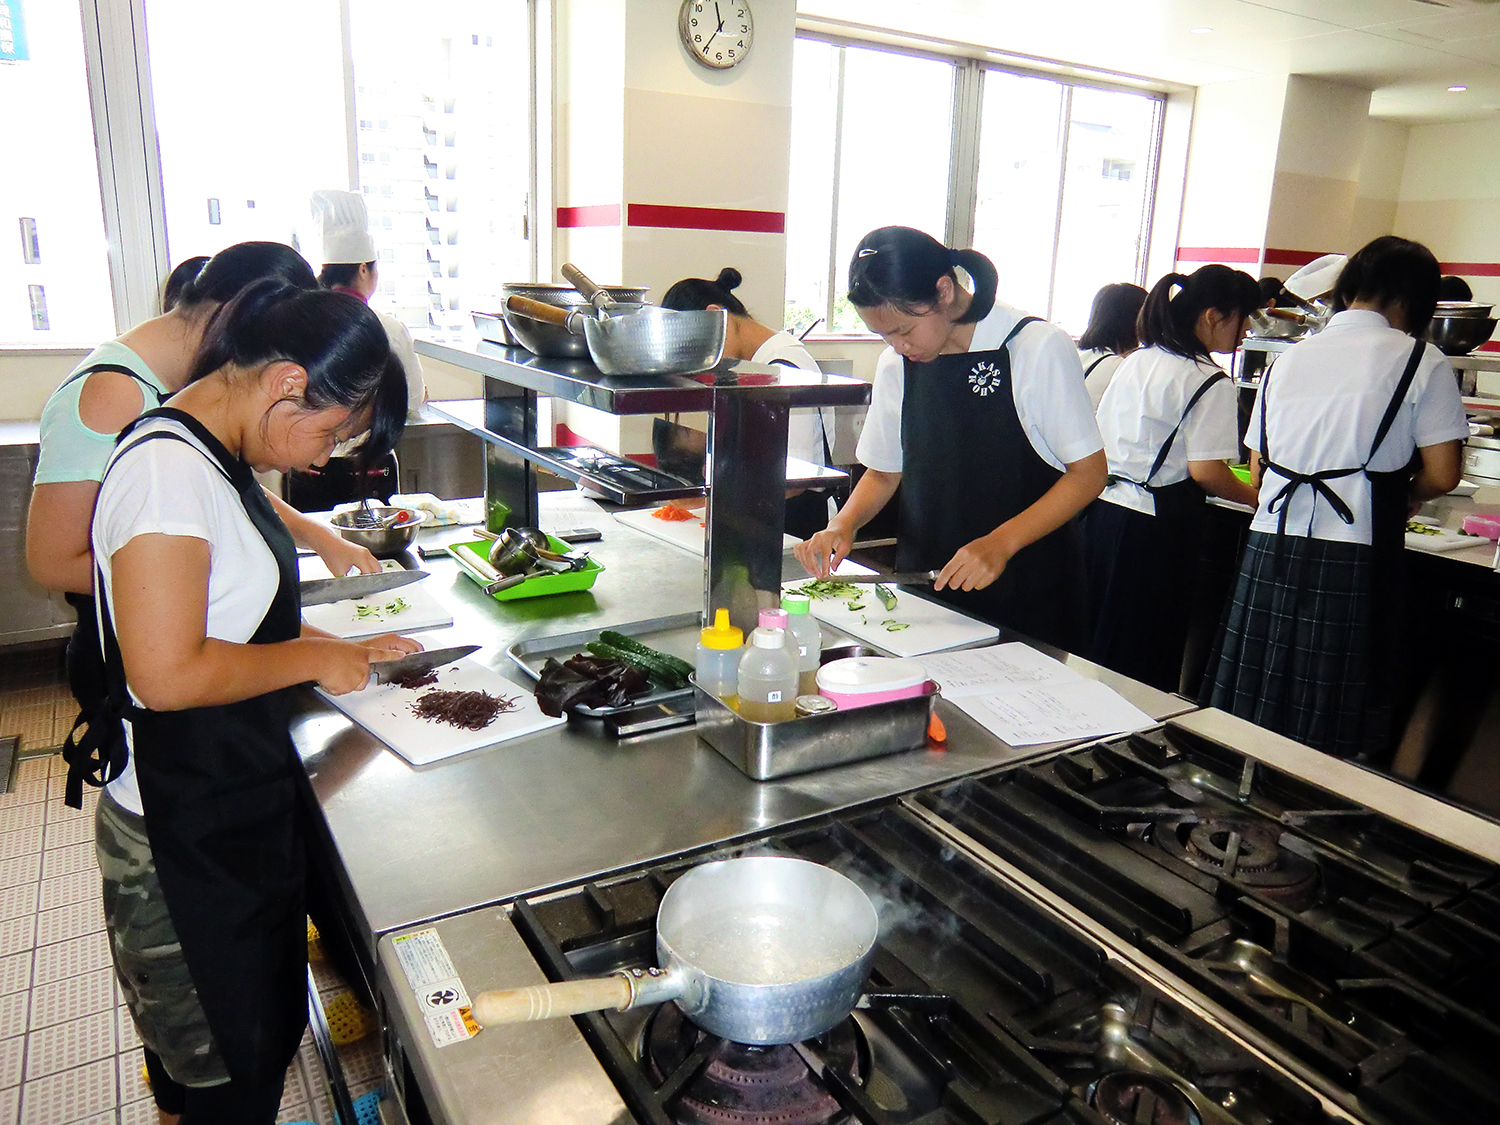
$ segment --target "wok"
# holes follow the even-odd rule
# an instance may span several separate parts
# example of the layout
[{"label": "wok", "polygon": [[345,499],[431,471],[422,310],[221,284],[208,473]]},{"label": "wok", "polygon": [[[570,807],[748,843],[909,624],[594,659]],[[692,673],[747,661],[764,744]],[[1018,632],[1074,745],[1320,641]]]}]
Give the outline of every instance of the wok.
[{"label": "wok", "polygon": [[821,1034],[848,1016],[863,990],[878,933],[877,914],[866,893],[846,877],[818,864],[788,857],[752,856],[700,865],[678,879],[662,898],[657,918],[658,969],[620,971],[607,978],[570,981],[509,991],[486,992],[473,999],[472,1014],[481,1025],[522,1022],[573,1015],[610,1008],[619,1010],[671,1000],[695,1023],[717,1036],[744,1044],[769,1045],[795,1042]]},{"label": "wok", "polygon": [[728,315],[723,310],[682,312],[647,306],[600,320],[578,310],[567,310],[519,296],[510,296],[504,304],[508,315],[530,318],[567,329],[571,334],[583,336],[594,364],[604,375],[657,375],[694,373],[714,366],[722,359]]}]

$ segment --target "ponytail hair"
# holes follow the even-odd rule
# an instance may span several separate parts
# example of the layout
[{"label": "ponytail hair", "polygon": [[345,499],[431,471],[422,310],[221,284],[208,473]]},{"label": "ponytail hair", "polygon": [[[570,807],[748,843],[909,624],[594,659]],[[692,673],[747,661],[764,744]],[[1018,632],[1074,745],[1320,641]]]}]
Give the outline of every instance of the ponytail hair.
[{"label": "ponytail hair", "polygon": [[186,288],[201,272],[203,268],[210,259],[205,255],[198,255],[184,260],[173,268],[164,284],[162,298],[162,314],[171,312],[182,303],[183,293]]},{"label": "ponytail hair", "polygon": [[1352,255],[1342,271],[1334,288],[1335,307],[1342,312],[1356,299],[1383,306],[1398,304],[1403,306],[1406,316],[1406,332],[1418,337],[1426,330],[1435,311],[1442,282],[1441,269],[1433,253],[1424,244],[1392,235],[1377,238]]},{"label": "ponytail hair", "polygon": [[972,249],[952,250],[924,232],[909,227],[889,226],[870,231],[859,243],[850,262],[848,278],[848,298],[856,308],[874,308],[888,304],[906,315],[920,315],[932,311],[939,301],[938,280],[946,276],[957,285],[956,266],[964,269],[976,285],[969,308],[954,323],[976,323],[989,314],[994,305],[998,283],[998,270],[986,256]]},{"label": "ponytail hair", "polygon": [[1142,346],[1155,347],[1186,358],[1209,358],[1210,353],[1197,334],[1197,325],[1202,312],[1208,309],[1244,317],[1259,309],[1261,300],[1259,286],[1249,274],[1221,264],[1209,264],[1188,275],[1169,273],[1153,286],[1141,309],[1138,327]]},{"label": "ponytail hair", "polygon": [[749,314],[742,302],[731,292],[742,283],[742,274],[733,267],[725,267],[713,281],[699,278],[688,278],[678,281],[667,290],[661,301],[661,307],[678,311],[704,311],[712,304],[726,309],[731,315],[748,318]]},{"label": "ponytail hair", "polygon": [[269,279],[304,290],[316,289],[317,281],[309,264],[295,249],[282,243],[263,241],[248,241],[229,246],[208,260],[196,275],[182,286],[176,308],[196,310],[209,305],[223,305],[254,282]]},{"label": "ponytail hair", "polygon": [[356,456],[366,465],[390,452],[403,431],[407,407],[406,379],[399,361],[391,352],[387,335],[376,314],[356,297],[326,290],[304,289],[271,279],[251,283],[213,315],[189,374],[189,384],[228,366],[249,369],[280,361],[293,362],[308,372],[302,407],[309,411],[343,407],[355,413],[370,411],[370,426]]}]

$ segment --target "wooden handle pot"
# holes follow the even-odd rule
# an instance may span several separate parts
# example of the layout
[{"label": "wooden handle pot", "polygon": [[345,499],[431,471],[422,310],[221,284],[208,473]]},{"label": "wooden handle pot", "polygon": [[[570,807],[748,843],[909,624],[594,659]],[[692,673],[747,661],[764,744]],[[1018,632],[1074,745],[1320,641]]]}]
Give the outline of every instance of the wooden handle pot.
[{"label": "wooden handle pot", "polygon": [[576,310],[570,310],[521,296],[512,295],[506,299],[506,308],[510,313],[564,328],[574,335],[583,335],[582,323],[586,318]]}]

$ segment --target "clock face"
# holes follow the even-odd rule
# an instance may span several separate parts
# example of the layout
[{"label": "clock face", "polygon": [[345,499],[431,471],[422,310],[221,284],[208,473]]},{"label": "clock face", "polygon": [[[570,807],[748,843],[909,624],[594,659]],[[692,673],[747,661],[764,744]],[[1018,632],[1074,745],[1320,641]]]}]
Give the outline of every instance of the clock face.
[{"label": "clock face", "polygon": [[684,0],[680,12],[679,26],[681,39],[686,48],[700,64],[713,69],[726,69],[741,63],[751,50],[754,32],[753,18],[748,0]]}]

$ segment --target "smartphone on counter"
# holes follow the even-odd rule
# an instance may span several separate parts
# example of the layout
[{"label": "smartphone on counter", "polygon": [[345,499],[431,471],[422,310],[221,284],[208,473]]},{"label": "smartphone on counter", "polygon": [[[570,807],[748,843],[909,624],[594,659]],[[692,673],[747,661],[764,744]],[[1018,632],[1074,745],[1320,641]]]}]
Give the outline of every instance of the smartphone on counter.
[{"label": "smartphone on counter", "polygon": [[581,527],[562,531],[556,533],[556,538],[571,544],[594,542],[602,539],[602,533],[597,529],[589,527]]}]

